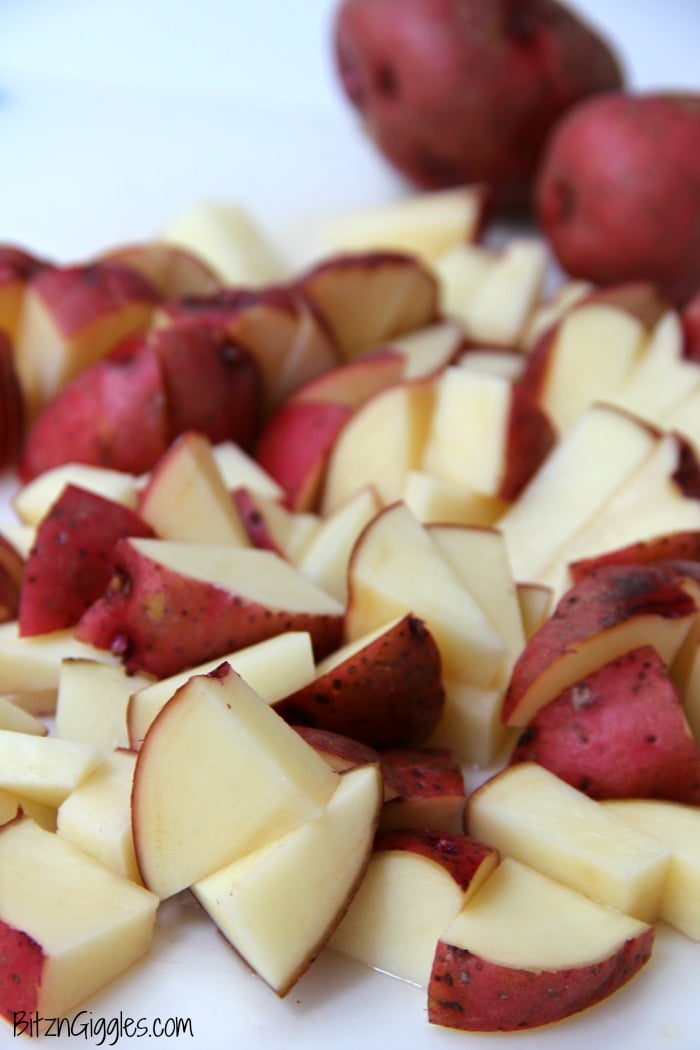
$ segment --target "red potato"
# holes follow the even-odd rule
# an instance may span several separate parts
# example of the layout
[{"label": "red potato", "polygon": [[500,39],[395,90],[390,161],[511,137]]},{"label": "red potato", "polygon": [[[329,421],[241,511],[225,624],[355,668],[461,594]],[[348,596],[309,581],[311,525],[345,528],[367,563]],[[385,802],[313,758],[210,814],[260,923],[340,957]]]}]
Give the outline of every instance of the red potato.
[{"label": "red potato", "polygon": [[105,357],[129,336],[145,332],[162,297],[155,286],[139,272],[118,262],[98,261],[92,263],[45,267],[34,274],[27,284],[15,341],[17,367],[30,419],[34,419],[37,413],[74,377],[86,368]]},{"label": "red potato", "polygon": [[586,576],[561,598],[553,613],[527,643],[516,663],[503,701],[502,718],[506,725],[526,726],[541,708],[562,691],[617,657],[644,644],[654,644],[667,663],[671,664],[697,617],[697,583],[693,581],[693,563],[678,562],[643,565],[605,566]]},{"label": "red potato", "polygon": [[18,466],[19,477],[25,483],[51,468],[70,462],[79,462],[139,474],[149,470],[167,449],[169,437],[166,394],[160,365],[147,344],[142,344],[131,353],[98,362],[75,377],[43,411],[29,430]]},{"label": "red potato", "polygon": [[534,196],[538,221],[565,272],[602,285],[638,279],[652,281],[679,306],[694,294],[700,284],[700,231],[696,220],[700,207],[700,94],[632,94],[615,91],[585,101],[563,117],[550,138],[540,168]]},{"label": "red potato", "polygon": [[24,435],[25,419],[24,399],[15,364],[13,347],[10,338],[0,326],[0,471],[15,464],[19,456]]},{"label": "red potato", "polygon": [[295,511],[310,511],[316,508],[320,500],[326,466],[338,436],[354,410],[347,404],[331,401],[311,401],[291,399],[285,402],[265,423],[257,441],[254,454],[256,461],[284,490],[286,506]]},{"label": "red potato", "polygon": [[413,828],[436,832],[449,832],[461,829],[466,795],[462,768],[447,748],[402,748],[385,750],[381,754],[381,768],[387,784],[391,786],[396,797],[386,798],[380,817],[380,827],[384,830]]},{"label": "red potato", "polygon": [[25,291],[29,281],[34,275],[51,264],[16,246],[4,244],[0,246],[0,326],[13,340],[16,334],[21,315]]},{"label": "red potato", "polygon": [[284,556],[284,552],[276,537],[269,521],[262,511],[255,493],[246,487],[238,487],[231,494],[231,499],[243,526],[245,533],[251,544],[255,547],[272,551],[280,556]]},{"label": "red potato", "polygon": [[115,575],[103,595],[88,608],[75,628],[76,638],[119,656],[128,672],[143,671],[161,679],[288,630],[309,631],[317,660],[339,647],[343,623],[342,606],[299,576],[284,560],[269,552],[250,548],[132,539],[121,539],[114,546]]},{"label": "red potato", "polygon": [[220,328],[190,328],[157,330],[144,337],[138,335],[126,341],[109,356],[81,372],[49,403],[29,430],[18,468],[23,483],[44,471],[67,462],[79,462],[138,474],[146,472],[157,462],[177,435],[189,430],[200,431],[214,443],[230,439],[249,448],[259,425],[261,406],[260,379],[255,360]]},{"label": "red potato", "polygon": [[503,473],[498,493],[499,498],[513,502],[544,462],[556,443],[556,432],[548,415],[520,380],[513,384],[512,396],[507,426]]},{"label": "red potato", "polygon": [[371,252],[335,255],[318,262],[298,278],[298,287],[325,319],[344,359],[350,360],[393,339],[434,324],[439,319],[439,290],[437,280],[431,268],[412,255],[400,252],[378,250]]},{"label": "red potato", "polygon": [[379,831],[375,837],[372,856],[363,881],[346,914],[330,941],[331,948],[367,966],[425,988],[428,984],[436,945],[442,931],[499,864],[497,850],[460,833],[406,827],[389,832]]},{"label": "red potato", "polygon": [[407,615],[372,637],[364,645],[336,663],[332,655],[327,659],[320,675],[312,682],[274,704],[275,711],[290,723],[329,730],[378,749],[394,748],[420,744],[428,739],[441,717],[444,704],[440,653],[433,637],[422,622],[413,615]]},{"label": "red potato", "polygon": [[554,123],[571,105],[596,92],[622,87],[623,75],[611,47],[568,8],[551,0],[461,0],[347,0],[339,5],[335,26],[336,62],[344,91],[362,117],[367,133],[390,162],[417,185],[428,188],[484,181],[493,188],[496,204],[512,207],[528,204],[531,181],[547,134]]},{"label": "red potato", "polygon": [[113,576],[112,550],[118,539],[125,536],[153,536],[152,529],[128,507],[71,484],[66,487],[38,526],[34,543],[25,562],[18,613],[20,635],[29,636],[53,632],[73,626],[91,604],[101,596]]},{"label": "red potato", "polygon": [[295,390],[290,397],[294,401],[343,403],[355,409],[375,393],[401,380],[405,366],[405,355],[390,346],[386,346],[346,363],[339,364],[313,378]]},{"label": "red potato", "polygon": [[625,654],[567,689],[541,709],[521,735],[511,756],[510,764],[526,761],[535,761],[592,798],[658,798],[690,804],[700,804],[700,754],[688,728],[677,689],[669,678],[667,668],[653,647],[645,646]]},{"label": "red potato", "polygon": [[162,373],[167,405],[169,441],[190,429],[205,434],[213,444],[231,439],[247,451],[251,448],[260,424],[262,408],[262,386],[260,370],[252,352],[234,338],[222,327],[189,326],[168,328],[151,332],[147,345],[158,361]]},{"label": "red potato", "polygon": [[332,731],[296,724],[295,729],[335,771],[342,772],[363,764],[379,764],[383,781],[383,804],[379,824],[382,834],[396,831],[410,835],[414,833],[427,839],[431,837],[439,841],[461,828],[466,795],[462,768],[447,748],[395,748],[379,751],[350,737]]},{"label": "red potato", "polygon": [[211,294],[221,289],[221,283],[217,275],[203,259],[184,248],[160,242],[143,242],[118,247],[102,255],[100,259],[120,263],[139,272],[156,287],[164,298],[168,299],[188,295],[202,295]]},{"label": "red potato", "polygon": [[9,622],[16,619],[19,606],[19,588],[0,560],[0,624]]},{"label": "red potato", "polygon": [[[343,772],[364,764],[380,764],[381,758],[377,750],[352,738],[332,731],[304,725],[293,724],[292,728],[337,772]],[[391,791],[392,798],[396,792]]]},{"label": "red potato", "polygon": [[698,289],[686,304],[682,313],[682,322],[684,337],[684,346],[685,356],[690,360],[700,363],[700,289]]},{"label": "red potato", "polygon": [[[434,831],[413,827],[380,831],[375,836],[374,851],[378,852],[388,850],[405,850],[427,857],[446,869],[460,888],[465,890],[472,885],[475,890],[486,876],[487,871],[493,870],[498,860],[497,850],[464,834]],[[479,880],[473,879],[479,871]]]},{"label": "red potato", "polygon": [[568,567],[572,582],[577,583],[592,571],[607,565],[650,564],[661,561],[700,561],[700,531],[687,531],[668,534],[636,542],[617,549],[574,562]]},{"label": "red potato", "polygon": [[337,364],[341,358],[337,343],[325,319],[301,288],[294,285],[269,285],[258,289],[228,288],[207,296],[186,296],[163,305],[158,316],[158,324],[167,325],[224,328],[234,342],[247,348],[256,360],[261,374],[265,412],[272,411],[297,387]]},{"label": "red potato", "polygon": [[655,930],[651,926],[641,935],[625,942],[612,957],[588,966],[568,968],[555,972],[533,968],[512,968],[480,957],[473,952],[439,942],[432,973],[429,995],[429,1019],[432,1024],[470,1031],[518,1031],[551,1024],[578,1012],[609,996],[633,977],[650,959]]},{"label": "red potato", "polygon": [[24,557],[5,536],[0,533],[0,623],[16,619],[18,609],[24,569]]},{"label": "red potato", "polygon": [[650,959],[655,937],[654,928],[559,882],[510,857],[505,857],[441,933],[434,957],[428,991],[428,1019],[434,1024],[471,1031],[517,1031],[551,1024],[601,1002],[633,978]]}]

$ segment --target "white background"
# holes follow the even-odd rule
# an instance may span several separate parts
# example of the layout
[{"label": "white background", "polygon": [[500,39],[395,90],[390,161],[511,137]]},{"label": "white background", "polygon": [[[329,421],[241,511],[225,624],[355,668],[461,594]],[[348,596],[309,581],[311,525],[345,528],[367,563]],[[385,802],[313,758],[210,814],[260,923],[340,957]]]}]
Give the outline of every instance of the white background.
[{"label": "white background", "polygon": [[[360,133],[355,115],[340,94],[332,65],[330,40],[334,0],[4,0],[0,4],[0,238],[15,240],[45,254],[71,259],[97,251],[107,244],[151,235],[196,198],[221,197],[244,201],[268,232],[285,240],[308,221],[332,211],[388,198],[404,188]],[[578,0],[576,6],[616,44],[633,87],[699,86],[700,0]]]},{"label": "white background", "polygon": [[[330,211],[389,199],[406,189],[365,141],[333,75],[330,46],[331,0],[0,0],[0,240],[18,242],[44,255],[76,260],[116,242],[148,238],[192,201],[213,196],[243,202],[272,236],[292,246],[296,229]],[[700,1046],[700,947],[662,931],[651,966],[614,1000],[557,1028],[510,1036],[482,1037],[428,1028],[423,994],[414,988],[325,956],[282,1003],[243,968],[186,897],[165,905],[153,957],[88,1005],[93,1017],[184,1015],[193,1019],[195,1038],[162,1042],[167,1046],[267,1050],[306,1048],[410,1050],[593,1050],[697,1050]],[[605,30],[622,56],[634,88],[699,87],[700,0],[580,0],[575,6]],[[77,1036],[50,1045],[76,1048],[93,1044]],[[1,1027],[0,1046],[21,1046]],[[138,1045],[125,1038],[118,1046]]]}]

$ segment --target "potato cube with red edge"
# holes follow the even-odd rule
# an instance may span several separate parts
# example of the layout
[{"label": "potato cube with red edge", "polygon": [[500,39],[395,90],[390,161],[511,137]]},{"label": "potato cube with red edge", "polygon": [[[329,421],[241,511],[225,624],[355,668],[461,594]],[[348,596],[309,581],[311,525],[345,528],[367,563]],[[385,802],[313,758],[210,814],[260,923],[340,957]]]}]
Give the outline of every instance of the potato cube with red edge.
[{"label": "potato cube with red edge", "polygon": [[700,530],[683,530],[664,534],[633,542],[601,553],[577,560],[569,565],[569,571],[572,581],[576,583],[593,570],[607,565],[648,564],[660,561],[679,560],[700,561]]},{"label": "potato cube with red edge", "polygon": [[280,485],[284,492],[286,505],[296,511],[313,510],[319,502],[327,462],[338,437],[353,412],[351,407],[340,402],[324,401],[289,400],[279,407],[263,426],[255,448],[255,458],[258,465]]},{"label": "potato cube with red edge", "polygon": [[14,341],[21,318],[24,297],[28,283],[36,273],[51,265],[48,261],[40,258],[22,248],[15,245],[3,244],[0,248],[0,327]]},{"label": "potato cube with red edge", "polygon": [[226,288],[209,296],[190,296],[167,302],[159,312],[158,324],[199,329],[206,327],[224,330],[232,342],[250,352],[258,367],[262,381],[263,408],[266,414],[274,410],[302,383],[334,366],[339,360],[339,350],[327,323],[305,294],[297,286],[277,284],[260,288]]},{"label": "potato cube with red edge", "polygon": [[445,676],[478,685],[490,685],[498,678],[505,658],[505,646],[474,597],[461,583],[425,528],[402,502],[387,506],[365,527],[352,552],[348,573],[349,594],[345,623],[345,637],[354,640],[394,620],[397,616],[410,612],[422,619],[438,644]]},{"label": "potato cube with red edge", "polygon": [[[431,269],[417,258],[407,253],[377,250],[368,252],[334,255],[314,265],[298,278],[298,286],[317,308],[329,325],[345,359],[352,359],[364,351],[438,320],[439,307],[438,285]],[[362,302],[362,310],[356,307]]]},{"label": "potato cube with red edge", "polygon": [[338,775],[283,721],[227,663],[210,673],[191,677],[166,704],[148,730],[136,759],[132,796],[132,826],[137,862],[143,883],[164,899],[290,832],[323,812],[337,786]]},{"label": "potato cube with red edge", "polygon": [[597,902],[516,861],[506,857],[441,934],[432,967],[428,993],[428,1018],[432,1024],[472,1031],[514,1031],[541,1026],[564,1019],[607,998],[629,981],[651,958],[655,928]]},{"label": "potato cube with red edge", "polygon": [[217,274],[202,257],[184,247],[156,241],[128,243],[113,249],[101,255],[101,260],[120,263],[138,271],[157,288],[161,295],[167,299],[190,295],[200,295],[212,293],[221,288],[221,282]]},{"label": "potato cube with red edge", "polygon": [[542,708],[522,733],[511,755],[510,764],[533,760],[594,799],[635,797],[664,799],[700,805],[700,753],[688,727],[678,692],[670,678],[665,664],[652,646],[643,646],[619,657],[568,688]]},{"label": "potato cube with red edge", "polygon": [[224,544],[247,545],[248,541],[242,520],[237,512],[218,466],[210,440],[200,432],[189,430],[180,434],[154,466],[140,491],[138,501],[138,513],[150,528],[151,534],[165,539]]},{"label": "potato cube with red edge", "polygon": [[[454,366],[445,369],[439,378],[435,408],[420,467],[426,472],[446,481],[475,489],[479,492],[508,500],[514,500],[543,462],[555,443],[555,432],[547,416],[525,386],[498,375]],[[486,432],[491,436],[488,444],[480,439]]]},{"label": "potato cube with red edge", "polygon": [[425,742],[440,719],[444,704],[440,653],[435,640],[421,620],[410,614],[330,654],[318,667],[315,679],[274,704],[275,711],[291,723],[330,730],[380,749],[415,745]]},{"label": "potato cube with red edge", "polygon": [[20,635],[40,635],[64,629],[75,625],[87,608],[103,593],[113,575],[112,551],[118,539],[127,536],[149,537],[154,535],[152,528],[135,512],[119,503],[69,483],[37,527],[33,545],[25,562],[18,613]]},{"label": "potato cube with red edge", "polygon": [[363,881],[345,916],[329,942],[331,948],[371,967],[421,986],[427,986],[437,943],[442,932],[495,868],[499,858],[496,850],[463,834],[438,832],[408,827],[391,831],[380,831],[375,838],[374,850]]},{"label": "potato cube with red edge", "polygon": [[344,607],[300,575],[287,561],[272,552],[253,548],[130,538],[118,541],[114,549],[115,577],[101,598],[88,608],[76,627],[76,638],[120,657],[128,670],[148,673],[161,678],[291,629],[310,632],[316,659],[320,659],[340,645]]},{"label": "potato cube with red edge", "polygon": [[49,469],[71,462],[77,462],[138,475],[148,471],[167,448],[169,441],[169,425],[166,392],[160,365],[147,344],[140,341],[124,352],[97,362],[73,378],[44,408],[29,430],[18,466],[19,477],[26,483]]},{"label": "potato cube with red edge", "polygon": [[[126,706],[125,718],[129,747],[135,751],[139,749],[149,727],[161,709],[173,695],[192,675],[209,673],[223,662],[229,663],[263,700],[270,704],[285,694],[290,685],[301,685],[313,679],[315,668],[310,636],[305,632],[286,631],[250,646],[186,669],[172,676],[155,680],[149,677],[123,674],[125,679],[135,684]],[[61,715],[60,692],[57,717]]]},{"label": "potato cube with red edge", "polygon": [[126,338],[146,330],[162,296],[155,286],[139,271],[116,261],[99,260],[84,264],[46,266],[31,276],[27,286],[15,342],[17,366],[30,420],[77,374],[106,356]]},{"label": "potato cube with red edge", "polygon": [[117,874],[58,836],[40,828],[26,817],[0,827],[0,1014],[12,1022],[38,1014],[44,1017],[64,1017],[146,954],[150,946],[158,899],[153,893]]},{"label": "potato cube with red edge", "polygon": [[653,644],[666,664],[671,665],[697,618],[698,606],[697,582],[691,578],[692,563],[661,563],[645,565],[611,565],[602,567],[584,577],[561,598],[552,614],[530,638],[515,665],[503,704],[503,721],[510,726],[526,726],[541,708],[561,692],[619,656],[643,645]]}]

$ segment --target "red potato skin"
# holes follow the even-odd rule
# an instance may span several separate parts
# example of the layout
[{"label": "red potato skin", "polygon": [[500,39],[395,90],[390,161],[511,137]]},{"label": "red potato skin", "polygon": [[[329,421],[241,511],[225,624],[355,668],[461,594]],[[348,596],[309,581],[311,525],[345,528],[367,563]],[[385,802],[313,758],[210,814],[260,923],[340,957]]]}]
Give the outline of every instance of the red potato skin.
[{"label": "red potato skin", "polygon": [[552,615],[530,639],[516,662],[504,697],[502,719],[509,725],[525,694],[554,662],[595,635],[635,615],[650,614],[665,617],[689,616],[697,609],[694,600],[680,585],[685,575],[692,578],[698,569],[691,561],[646,565],[613,565],[601,567],[584,577],[561,598]]},{"label": "red potato skin", "polygon": [[148,471],[166,450],[168,443],[168,426],[166,396],[159,363],[146,344],[140,344],[136,350],[97,362],[76,376],[43,410],[28,432],[18,467],[19,478],[24,484],[47,470],[68,462],[79,462],[139,474]]},{"label": "red potato skin", "polygon": [[572,276],[603,285],[639,279],[653,282],[678,306],[682,306],[700,287],[700,230],[696,219],[700,209],[700,170],[696,161],[700,151],[700,94],[635,94],[613,91],[584,102],[565,115],[554,130],[542,160],[534,195],[537,219],[563,269]]},{"label": "red potato skin", "polygon": [[700,531],[691,530],[667,534],[647,540],[642,540],[617,549],[571,563],[569,567],[569,572],[573,582],[577,583],[591,572],[609,565],[649,564],[671,561],[687,561],[700,562]]},{"label": "red potato skin", "polygon": [[624,284],[614,284],[607,288],[595,289],[576,302],[558,319],[542,333],[527,355],[527,362],[520,382],[536,400],[540,400],[550,364],[550,358],[555,351],[560,328],[570,314],[591,305],[607,305],[623,310],[641,322],[650,333],[664,313],[673,307],[667,298],[661,294],[654,284],[646,281],[637,281]]},{"label": "red potato skin", "polygon": [[612,958],[590,966],[555,972],[514,969],[480,958],[469,951],[438,941],[428,993],[428,1020],[433,1024],[468,1031],[512,1031],[542,1026],[564,1019],[610,996],[637,974],[650,958],[654,940],[654,928],[650,928],[638,936],[627,941]]},{"label": "red potato skin", "polygon": [[543,708],[521,735],[511,756],[510,765],[533,760],[594,799],[623,798],[656,798],[696,805],[700,804],[700,754],[687,726],[679,696],[658,653],[649,645],[624,655],[565,691]]},{"label": "red potato skin", "polygon": [[318,505],[326,465],[337,437],[354,411],[348,405],[336,402],[289,400],[272,415],[264,426],[257,442],[254,453],[257,463],[284,489],[286,506],[293,511],[313,511]]},{"label": "red potato skin", "polygon": [[23,1016],[29,1018],[38,1007],[44,960],[44,956],[41,946],[27,934],[0,921],[0,1015],[12,1023]]},{"label": "red potato skin", "polygon": [[2,244],[0,248],[0,326],[13,340],[20,318],[24,291],[29,281],[38,273],[49,266],[48,262],[14,245]]},{"label": "red potato skin", "polygon": [[[198,329],[209,327],[224,329],[235,343],[247,348],[257,362],[263,382],[263,400],[266,415],[279,405],[281,398],[287,396],[294,387],[336,364],[340,359],[340,352],[324,316],[296,284],[284,285],[280,284],[254,288],[226,288],[208,295],[183,296],[163,304],[157,319],[158,326],[193,326]],[[314,364],[306,363],[297,377],[286,377],[283,393],[278,389],[280,349],[279,342],[282,338],[291,347],[302,329],[306,345],[314,348]]]},{"label": "red potato skin", "polygon": [[461,827],[466,797],[465,785],[461,767],[447,748],[423,748],[392,749],[381,752],[381,766],[386,782],[391,785],[395,797],[386,799],[380,819],[380,827],[386,831],[405,828],[423,828],[431,832],[448,833]]},{"label": "red potato skin", "polygon": [[[434,273],[415,256],[405,252],[379,249],[362,253],[339,253],[314,264],[298,278],[297,285],[300,291],[314,306],[332,334],[343,360],[351,360],[409,332],[437,322],[440,316],[439,287]],[[344,326],[349,310],[362,301],[365,288],[369,294],[373,282],[392,276],[392,311],[382,310],[376,328],[365,344],[357,345],[348,339]]]},{"label": "red potato skin", "polygon": [[555,428],[548,415],[522,381],[518,381],[513,388],[506,443],[504,471],[498,494],[501,499],[511,502],[515,500],[545,460],[556,443],[557,435]]},{"label": "red potato skin", "polygon": [[342,616],[299,614],[264,607],[219,587],[176,572],[142,555],[124,538],[114,545],[115,574],[104,594],[87,609],[74,630],[77,638],[119,656],[127,672],[145,672],[161,679],[288,630],[307,630],[311,635],[315,658],[320,659],[341,644]]},{"label": "red potato skin", "polygon": [[0,563],[0,624],[9,622],[16,619],[19,606],[19,596],[20,592],[19,588],[15,582],[10,576],[2,563]]},{"label": "red potato skin", "polygon": [[338,771],[344,771],[365,764],[380,764],[380,756],[377,750],[354,739],[332,731],[309,726],[292,724],[292,728],[312,747],[328,761]]},{"label": "red potato skin", "polygon": [[379,831],[375,837],[374,852],[390,850],[404,850],[419,854],[437,862],[447,870],[460,889],[466,890],[472,882],[476,873],[487,860],[494,868],[498,858],[498,851],[493,847],[460,833],[439,832],[414,828]]},{"label": "red potato skin", "polygon": [[686,358],[700,364],[700,287],[686,304],[682,313],[682,322],[684,337],[684,354]]},{"label": "red potato skin", "polygon": [[251,544],[260,549],[270,550],[281,557],[285,557],[284,551],[280,549],[256,500],[255,493],[244,487],[239,487],[231,492],[231,497]]},{"label": "red potato skin", "polygon": [[147,345],[158,361],[163,378],[167,406],[169,441],[190,429],[205,434],[213,444],[228,440],[234,441],[247,451],[251,450],[260,425],[262,406],[262,390],[260,372],[254,356],[222,328],[203,326],[174,327],[153,331]]},{"label": "red potato skin", "polygon": [[350,658],[299,690],[274,704],[274,709],[291,724],[329,730],[380,750],[421,744],[427,740],[439,721],[444,708],[444,693],[440,653],[434,639],[421,620],[411,615],[407,616]]},{"label": "red potato skin", "polygon": [[58,266],[48,266],[40,269],[32,278],[32,288],[51,312],[60,330],[69,337],[94,322],[121,308],[124,304],[140,301],[154,309],[162,298],[156,287],[139,271],[118,262],[103,260],[84,265]]},{"label": "red potato skin", "polygon": [[623,76],[619,63],[608,45],[563,5],[547,0],[412,0],[345,0],[338,9],[335,26],[335,60],[344,93],[361,115],[366,132],[389,162],[410,180],[425,189],[483,181],[493,188],[495,205],[507,208],[528,206],[532,178],[548,132],[558,118],[575,103],[595,92],[622,87]]},{"label": "red potato skin", "polygon": [[291,396],[291,400],[295,401],[327,402],[344,403],[355,410],[372,395],[401,380],[405,360],[401,353],[387,346],[345,363],[336,366],[320,374],[296,389]]},{"label": "red potato skin", "polygon": [[23,393],[16,369],[12,342],[6,332],[0,326],[0,471],[14,465],[20,455],[25,431],[25,407]]},{"label": "red potato skin", "polygon": [[74,485],[68,485],[38,526],[35,541],[25,562],[18,614],[19,634],[23,636],[38,635],[74,626],[88,607],[101,596],[113,576],[112,551],[117,540],[125,536],[153,537],[153,531],[136,513],[120,504]]},{"label": "red potato skin", "polygon": [[391,779],[403,800],[422,798],[438,797],[450,794],[458,798],[465,798],[465,788],[461,766],[453,757],[448,748],[394,748],[383,751],[381,756],[383,768],[391,771]]},{"label": "red potato skin", "polygon": [[168,299],[186,295],[204,295],[214,293],[221,289],[221,282],[213,270],[201,258],[182,248],[160,242],[139,242],[122,246],[101,256],[100,261],[115,262],[135,270],[154,286],[163,298]]}]

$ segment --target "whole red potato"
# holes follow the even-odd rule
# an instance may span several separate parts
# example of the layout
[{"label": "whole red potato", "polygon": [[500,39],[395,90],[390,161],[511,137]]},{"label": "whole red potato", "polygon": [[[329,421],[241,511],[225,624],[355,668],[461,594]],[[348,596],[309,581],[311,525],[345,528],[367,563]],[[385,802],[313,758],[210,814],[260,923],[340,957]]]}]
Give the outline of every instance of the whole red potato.
[{"label": "whole red potato", "polygon": [[624,78],[613,49],[579,18],[556,0],[342,0],[337,10],[334,28],[335,59],[345,93],[363,117],[367,132],[388,160],[414,183],[427,189],[481,181],[491,184],[496,206],[519,207],[528,205],[533,176],[546,136],[556,119],[572,105],[595,92],[620,88]]},{"label": "whole red potato", "polygon": [[605,285],[639,279],[653,281],[676,305],[681,305],[700,287],[700,95],[695,93],[631,94],[612,92],[581,103],[560,120],[545,150],[535,192],[535,205],[538,221],[563,269],[572,276]]}]

